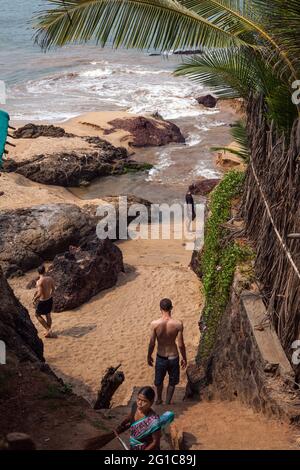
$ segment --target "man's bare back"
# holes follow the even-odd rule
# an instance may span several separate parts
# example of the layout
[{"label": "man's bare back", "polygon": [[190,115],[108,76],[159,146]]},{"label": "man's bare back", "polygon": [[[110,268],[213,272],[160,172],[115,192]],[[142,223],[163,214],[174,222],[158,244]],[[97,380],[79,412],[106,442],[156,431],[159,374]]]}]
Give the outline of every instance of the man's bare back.
[{"label": "man's bare back", "polygon": [[183,336],[183,323],[173,318],[172,313],[173,306],[170,299],[165,298],[160,301],[161,318],[151,323],[151,335],[149,344],[147,361],[149,366],[153,366],[154,361],[152,356],[157,340],[157,356],[155,364],[155,383],[157,390],[157,398],[156,405],[162,404],[162,395],[165,376],[168,374],[169,378],[169,382],[167,390],[166,399],[167,404],[171,403],[175,388],[180,381],[180,374],[179,351],[182,357],[181,364],[182,368],[185,368],[187,364],[186,351]]},{"label": "man's bare back", "polygon": [[180,342],[183,330],[183,325],[181,321],[170,318],[165,319],[161,318],[150,323],[153,330],[153,332],[156,336],[158,344],[158,348],[157,350],[158,354],[164,357],[178,357],[179,354],[176,342],[177,336]]},{"label": "man's bare back", "polygon": [[45,301],[51,298],[53,294],[54,288],[54,283],[53,279],[49,276],[42,276],[37,282],[37,290],[39,294],[39,297],[38,297],[40,301]]}]

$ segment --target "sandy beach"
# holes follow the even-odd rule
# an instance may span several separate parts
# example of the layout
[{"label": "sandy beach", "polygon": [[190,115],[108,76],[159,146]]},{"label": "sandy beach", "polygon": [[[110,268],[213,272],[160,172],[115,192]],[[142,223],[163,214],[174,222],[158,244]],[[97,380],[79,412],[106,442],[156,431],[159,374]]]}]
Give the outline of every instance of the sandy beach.
[{"label": "sandy beach", "polygon": [[[202,303],[199,281],[196,276],[188,267],[191,253],[182,246],[182,240],[139,240],[117,243],[122,251],[125,264],[125,273],[120,275],[117,285],[113,288],[102,292],[78,309],[53,315],[53,330],[59,338],[44,341],[46,360],[55,372],[67,382],[73,384],[75,392],[92,401],[95,399],[100,380],[107,367],[116,366],[121,362],[126,380],[114,397],[114,405],[127,403],[135,386],[152,385],[154,370],[147,365],[147,350],[150,333],[150,322],[160,316],[159,305],[160,298],[170,297],[174,304],[174,317],[183,320],[185,327],[185,338],[189,360],[194,358],[199,338],[199,331],[197,325]],[[11,285],[23,304],[29,308],[32,319],[42,336],[42,329],[34,317],[32,305],[32,292],[25,287],[29,280],[36,277],[36,273],[29,273],[21,279],[12,279]],[[181,383],[183,387],[186,380],[183,372]]]}]

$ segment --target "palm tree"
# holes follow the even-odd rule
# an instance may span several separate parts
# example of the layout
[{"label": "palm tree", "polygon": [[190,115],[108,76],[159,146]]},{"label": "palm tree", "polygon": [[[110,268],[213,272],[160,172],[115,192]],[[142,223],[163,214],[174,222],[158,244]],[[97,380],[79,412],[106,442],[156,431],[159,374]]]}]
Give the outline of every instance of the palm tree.
[{"label": "palm tree", "polygon": [[203,47],[203,54],[186,61],[177,69],[176,74],[183,74],[209,85],[222,98],[241,96],[246,99],[251,92],[264,94],[268,106],[270,118],[276,121],[278,127],[288,132],[297,113],[297,107],[292,103],[291,96],[293,92],[292,83],[300,78],[300,61],[298,51],[300,47],[300,35],[296,36],[294,32],[300,29],[300,17],[299,0],[199,0],[47,0],[51,7],[37,14],[35,19],[36,41],[45,49],[70,43],[80,43],[94,40],[103,47],[108,44],[114,47],[122,47],[144,49],[152,48],[167,51],[180,48],[198,49]]}]

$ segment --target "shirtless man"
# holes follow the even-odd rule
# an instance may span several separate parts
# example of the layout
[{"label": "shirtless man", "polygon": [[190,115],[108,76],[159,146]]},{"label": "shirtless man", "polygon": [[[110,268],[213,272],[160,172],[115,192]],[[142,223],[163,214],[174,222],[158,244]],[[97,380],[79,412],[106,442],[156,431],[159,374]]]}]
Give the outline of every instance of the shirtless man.
[{"label": "shirtless man", "polygon": [[[38,270],[40,276],[37,282],[37,290],[35,293],[33,300],[34,304],[36,307],[36,317],[41,324],[46,330],[45,338],[49,338],[53,336],[51,328],[52,324],[51,312],[53,307],[53,301],[54,283],[53,279],[49,276],[45,276],[46,271],[44,266],[40,266]],[[41,317],[46,316],[46,320]]]},{"label": "shirtless man", "polygon": [[[178,348],[182,356],[181,365],[184,370],[186,368],[187,362],[185,346],[183,336],[183,323],[172,318],[171,314],[173,307],[170,299],[162,299],[160,303],[161,315],[161,319],[151,322],[151,335],[148,352],[148,365],[153,367],[153,360],[152,355],[155,347],[156,339],[158,343],[157,355],[155,367],[155,385],[157,389],[157,405],[162,403],[163,382],[167,372],[169,376],[169,381],[166,398],[166,404],[170,404],[175,390],[175,386],[179,383],[180,377],[179,355]],[[176,339],[178,339],[178,347],[177,349]]]}]

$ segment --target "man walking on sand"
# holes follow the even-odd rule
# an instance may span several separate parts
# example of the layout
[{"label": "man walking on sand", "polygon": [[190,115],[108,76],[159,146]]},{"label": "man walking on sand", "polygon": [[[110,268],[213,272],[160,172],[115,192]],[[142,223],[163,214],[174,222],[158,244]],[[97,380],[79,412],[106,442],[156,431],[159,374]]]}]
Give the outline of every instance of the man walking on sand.
[{"label": "man walking on sand", "polygon": [[[182,357],[181,365],[184,370],[187,365],[186,351],[183,336],[183,322],[173,319],[171,315],[173,307],[170,299],[162,299],[160,303],[161,314],[161,318],[151,323],[151,336],[148,351],[148,365],[153,367],[153,360],[152,355],[155,347],[156,339],[158,344],[157,355],[155,367],[155,385],[157,389],[157,405],[162,403],[163,382],[167,372],[169,376],[169,383],[167,389],[166,400],[166,404],[170,404],[175,390],[175,386],[179,383],[180,377],[179,355],[178,348]],[[177,349],[176,338],[179,343]]]},{"label": "man walking on sand", "polygon": [[[51,329],[52,325],[52,321],[51,314],[53,306],[53,293],[55,288],[53,279],[49,276],[45,275],[46,271],[44,266],[38,267],[38,272],[40,276],[37,282],[37,289],[34,296],[33,301],[36,308],[36,317],[41,324],[46,330],[45,338],[50,338],[54,336]],[[45,316],[46,320],[42,317]]]}]

